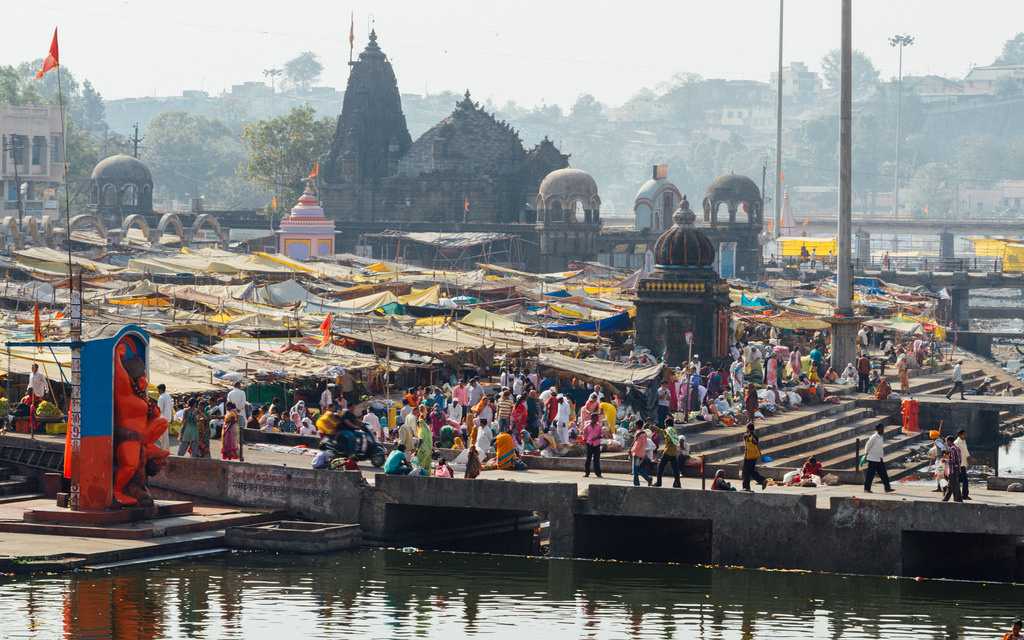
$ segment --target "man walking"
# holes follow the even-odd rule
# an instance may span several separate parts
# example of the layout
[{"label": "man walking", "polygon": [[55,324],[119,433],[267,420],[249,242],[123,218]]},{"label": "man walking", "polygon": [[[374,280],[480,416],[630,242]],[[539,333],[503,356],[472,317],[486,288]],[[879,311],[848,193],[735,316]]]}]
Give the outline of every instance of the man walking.
[{"label": "man walking", "polygon": [[963,463],[961,459],[961,452],[958,446],[956,446],[953,436],[946,436],[946,443],[947,447],[946,456],[947,485],[942,502],[947,502],[952,495],[955,502],[962,502],[963,500],[961,493],[960,472]]},{"label": "man walking", "polygon": [[[157,401],[157,406],[162,417],[166,418],[168,422],[174,420],[174,405],[172,396],[167,392],[165,384],[161,383],[157,387],[159,395]],[[157,445],[164,449],[169,449],[169,436],[168,431],[166,428],[157,441]]]},{"label": "man walking", "polygon": [[862,352],[857,360],[856,368],[858,376],[858,392],[864,393],[868,393],[870,388],[869,377],[871,366],[870,361],[865,352]]},{"label": "man walking", "polygon": [[241,382],[237,381],[233,384],[233,389],[226,395],[226,402],[232,403],[236,408],[238,413],[240,425],[245,425],[249,415],[249,410],[245,392],[241,387]]},{"label": "man walking", "polygon": [[954,443],[959,450],[961,458],[959,472],[959,477],[961,485],[961,496],[963,500],[972,500],[969,496],[969,487],[967,473],[967,467],[969,460],[969,451],[966,442],[966,431],[962,429],[957,433],[957,437]]},{"label": "man walking", "polygon": [[965,400],[964,393],[964,387],[962,369],[963,360],[959,360],[954,366],[952,372],[952,376],[953,386],[946,395],[946,399],[950,399],[951,395],[959,391],[961,400]]},{"label": "man walking", "polygon": [[755,427],[753,422],[748,423],[744,437],[744,458],[742,470],[742,486],[744,491],[751,491],[750,485],[752,479],[762,485],[762,491],[767,487],[767,481],[756,469],[756,464],[761,456],[761,451],[759,445],[759,441],[755,433]]},{"label": "man walking", "polygon": [[870,493],[872,484],[876,473],[882,481],[886,493],[893,492],[884,462],[884,425],[880,424],[876,426],[876,432],[869,437],[865,446],[865,457],[868,467],[865,474],[864,491]]}]

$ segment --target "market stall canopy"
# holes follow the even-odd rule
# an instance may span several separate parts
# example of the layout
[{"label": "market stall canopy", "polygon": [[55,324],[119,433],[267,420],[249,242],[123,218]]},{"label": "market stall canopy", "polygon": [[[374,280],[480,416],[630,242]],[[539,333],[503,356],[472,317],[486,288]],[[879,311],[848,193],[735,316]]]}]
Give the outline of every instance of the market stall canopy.
[{"label": "market stall canopy", "polygon": [[662,371],[664,365],[660,363],[643,367],[631,367],[625,364],[595,358],[579,359],[555,353],[544,353],[538,356],[538,366],[542,371],[549,370],[581,379],[591,382],[600,382],[622,386],[630,385],[637,386],[644,386],[658,378]]}]

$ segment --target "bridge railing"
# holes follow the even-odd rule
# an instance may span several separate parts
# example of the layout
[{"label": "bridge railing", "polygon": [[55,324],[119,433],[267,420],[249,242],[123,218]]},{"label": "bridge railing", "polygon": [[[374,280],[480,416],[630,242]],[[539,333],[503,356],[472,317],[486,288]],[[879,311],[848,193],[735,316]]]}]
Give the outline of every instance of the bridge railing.
[{"label": "bridge railing", "polygon": [[[997,257],[979,256],[956,258],[916,257],[895,257],[866,260],[854,259],[853,266],[855,271],[890,271],[913,272],[968,272],[1001,273],[1003,269],[1002,259]],[[821,257],[785,257],[775,261],[775,265],[789,268],[811,270],[834,270],[836,261],[833,256]],[[772,262],[768,261],[765,266],[772,266]]]}]

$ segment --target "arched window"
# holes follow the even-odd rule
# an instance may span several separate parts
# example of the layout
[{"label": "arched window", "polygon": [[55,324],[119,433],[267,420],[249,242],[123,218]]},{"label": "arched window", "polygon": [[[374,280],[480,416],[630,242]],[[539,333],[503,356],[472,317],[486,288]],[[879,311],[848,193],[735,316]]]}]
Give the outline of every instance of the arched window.
[{"label": "arched window", "polygon": [[136,187],[134,184],[128,184],[123,187],[122,192],[121,205],[124,207],[134,208],[137,206],[138,202]]},{"label": "arched window", "polygon": [[102,196],[101,205],[111,207],[116,206],[117,192],[116,187],[112,184],[109,183],[102,186]]}]

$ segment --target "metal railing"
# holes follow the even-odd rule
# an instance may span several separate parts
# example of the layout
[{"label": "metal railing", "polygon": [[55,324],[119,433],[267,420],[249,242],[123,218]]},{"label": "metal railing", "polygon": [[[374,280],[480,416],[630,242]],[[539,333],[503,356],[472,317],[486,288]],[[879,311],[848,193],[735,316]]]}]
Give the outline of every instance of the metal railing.
[{"label": "metal railing", "polygon": [[[959,258],[913,257],[874,258],[870,260],[853,259],[854,272],[872,271],[887,272],[948,272],[1003,273],[1003,262],[1001,258],[984,256],[972,256]],[[775,266],[796,269],[821,270],[835,270],[836,261],[834,256],[827,256],[823,258],[786,257],[775,260]],[[772,267],[772,261],[765,261],[765,267]]]}]

